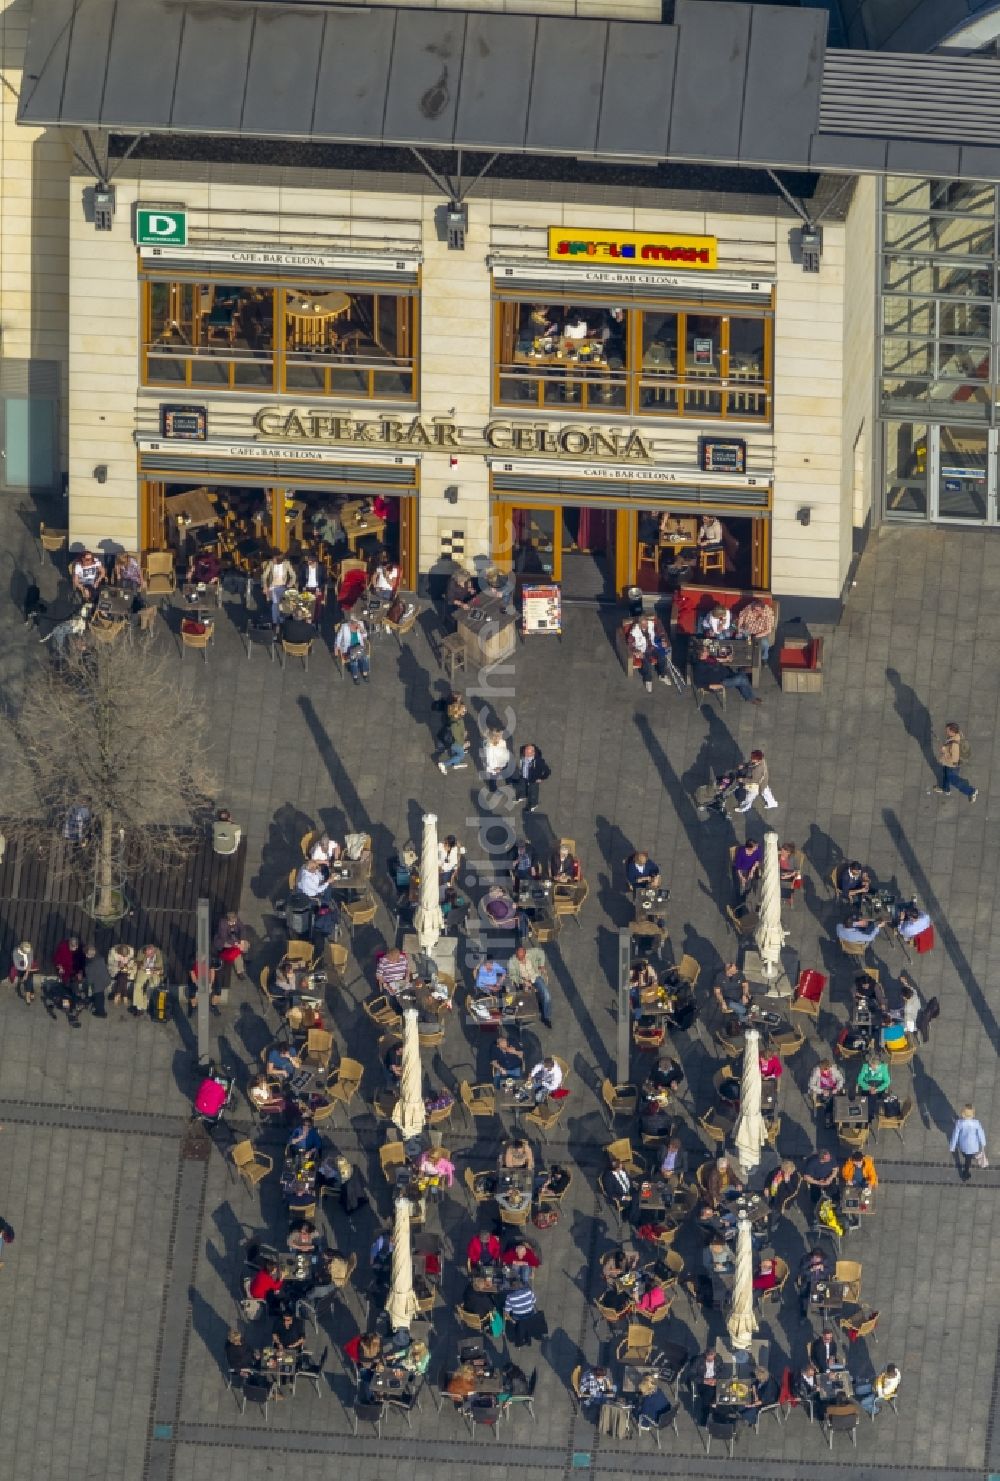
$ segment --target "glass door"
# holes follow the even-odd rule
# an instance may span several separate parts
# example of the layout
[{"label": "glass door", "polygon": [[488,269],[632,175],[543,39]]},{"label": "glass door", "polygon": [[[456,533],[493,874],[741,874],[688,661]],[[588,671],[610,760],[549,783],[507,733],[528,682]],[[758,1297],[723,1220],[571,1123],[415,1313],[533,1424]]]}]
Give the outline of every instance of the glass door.
[{"label": "glass door", "polygon": [[560,581],[562,573],[562,530],[561,509],[554,507],[516,507],[512,508],[512,548],[514,573],[520,578]]},{"label": "glass door", "polygon": [[932,518],[947,521],[993,525],[997,523],[997,431],[983,428],[944,425],[931,429],[931,464]]}]

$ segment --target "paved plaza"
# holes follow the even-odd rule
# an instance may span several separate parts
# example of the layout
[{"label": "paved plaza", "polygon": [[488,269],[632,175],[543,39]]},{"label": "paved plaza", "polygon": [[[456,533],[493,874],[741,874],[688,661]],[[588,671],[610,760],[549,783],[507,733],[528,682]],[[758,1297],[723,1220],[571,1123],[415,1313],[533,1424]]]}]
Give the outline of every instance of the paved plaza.
[{"label": "paved plaza", "polygon": [[[0,1273],[0,1481],[254,1481],[300,1474],[346,1481],[456,1481],[475,1464],[485,1481],[660,1473],[678,1477],[985,1478],[1000,1471],[1000,1435],[995,1428],[1000,1282],[989,1274],[1000,1188],[994,1169],[961,1186],[946,1153],[955,1110],[969,1099],[1000,1146],[997,999],[1000,782],[993,781],[1000,654],[1000,544],[981,533],[891,530],[871,542],[841,627],[827,637],[825,692],[785,696],[766,674],[759,709],[731,694],[725,712],[626,678],[614,656],[612,620],[589,607],[568,608],[563,639],[533,637],[490,683],[496,712],[515,716],[515,742],[536,741],[553,769],[527,834],[540,849],[565,834],[575,839],[591,889],[580,927],[568,921],[550,952],[556,1027],[525,1035],[569,1061],[571,1098],[546,1153],[575,1172],[559,1227],[537,1235],[545,1259],[536,1284],[551,1338],[526,1356],[539,1368],[536,1424],[524,1410],[474,1446],[461,1419],[425,1398],[409,1432],[399,1416],[354,1438],[348,1411],[350,1387],[336,1348],[358,1328],[359,1296],[308,1342],[316,1354],[328,1346],[326,1391],[240,1415],[220,1366],[247,1236],[281,1224],[277,1188],[252,1195],[187,1133],[195,1060],[187,1021],[86,1020],[77,1034],[6,992],[0,998],[0,1213],[18,1232]],[[877,1215],[844,1248],[864,1265],[863,1304],[882,1313],[877,1348],[851,1352],[852,1367],[896,1361],[903,1374],[898,1408],[833,1445],[799,1413],[739,1436],[735,1459],[705,1448],[686,1406],[658,1456],[648,1437],[612,1441],[574,1411],[567,1382],[573,1366],[608,1354],[607,1329],[593,1320],[597,1260],[615,1239],[595,1192],[608,1134],[598,1108],[601,1078],[615,1072],[617,932],[627,921],[621,862],[635,847],[648,847],[673,891],[667,911],[673,950],[696,956],[706,985],[735,946],[726,924],[729,847],[763,818],[699,821],[690,792],[755,744],[765,749],[781,810],[768,817],[807,854],[807,883],[785,920],[801,962],[831,973],[827,1010],[785,1072],[780,1149],[799,1158],[815,1145],[815,1122],[800,1093],[810,1069],[845,1017],[851,971],[831,945],[835,913],[824,878],[843,852],[926,903],[937,929],[937,949],[909,966],[923,996],[938,995],[942,1013],[898,1088],[918,1103],[901,1140],[883,1132],[874,1149],[881,1182]],[[381,889],[386,859],[431,810],[481,861],[479,785],[472,769],[443,778],[430,760],[445,681],[431,654],[432,612],[409,639],[377,641],[369,686],[343,681],[326,651],[282,669],[257,651],[249,663],[227,613],[206,666],[193,654],[176,664],[189,702],[209,709],[223,801],[248,834],[244,914],[256,933],[250,968],[278,960],[281,934],[274,908],[308,826],[373,833]],[[379,1085],[374,1032],[359,1007],[372,988],[371,954],[393,929],[387,910],[359,935],[346,990],[329,989],[339,1049],[366,1061],[365,1095]],[[15,699],[40,652],[16,612],[21,572],[41,567],[26,521],[7,511],[2,532],[13,562],[0,665],[6,700]],[[332,1235],[364,1253],[390,1202],[375,1156],[381,1133],[371,1114],[358,1106],[323,1129],[368,1175],[375,1203],[348,1230],[338,1209]],[[454,1248],[432,1339],[432,1375],[456,1354],[448,1308],[461,1294],[471,1218],[458,1186],[440,1207],[440,1225]],[[273,1034],[274,1017],[249,985],[214,1022],[223,1063],[249,1065]],[[932,795],[935,740],[947,719],[960,720],[971,738],[978,803]],[[484,1077],[489,1052],[455,1016],[430,1071],[447,1085]],[[769,1320],[773,1370],[802,1363],[808,1337],[791,1294]],[[696,1108],[708,1107],[719,1053],[698,1029],[677,1040]],[[497,1140],[456,1120],[444,1135],[462,1170],[495,1162]],[[706,1318],[681,1295],[661,1336],[705,1348]],[[802,1254],[805,1219],[799,1211],[779,1229],[774,1248],[792,1264]],[[875,947],[891,983],[903,962],[897,949]],[[684,1138],[695,1162],[705,1152],[689,1116]],[[55,571],[44,565],[42,595],[55,594]]]}]

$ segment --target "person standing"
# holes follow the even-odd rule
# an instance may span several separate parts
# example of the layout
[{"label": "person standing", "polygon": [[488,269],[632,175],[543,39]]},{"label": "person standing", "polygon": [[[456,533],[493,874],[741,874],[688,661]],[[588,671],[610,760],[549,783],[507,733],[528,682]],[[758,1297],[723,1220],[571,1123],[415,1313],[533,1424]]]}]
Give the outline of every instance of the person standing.
[{"label": "person standing", "polygon": [[519,789],[523,795],[520,800],[524,801],[526,814],[535,812],[539,801],[539,784],[550,777],[551,772],[540,751],[534,744],[528,743],[520,748],[516,780]]},{"label": "person standing", "polygon": [[654,670],[663,684],[670,682],[666,670],[667,652],[665,631],[661,622],[656,617],[641,617],[632,626],[628,635],[628,642],[631,652],[639,661],[641,678],[648,694],[652,692],[652,675]]},{"label": "person standing", "polygon": [[296,576],[290,561],[282,552],[274,551],[270,560],[265,564],[262,574],[262,588],[265,599],[270,603],[272,625],[277,628],[281,618],[281,602],[288,587],[295,588]]},{"label": "person standing", "polygon": [[976,1116],[974,1107],[967,1103],[955,1123],[948,1149],[954,1154],[961,1181],[969,1181],[971,1177],[971,1168],[985,1153],[986,1141],[984,1128]]},{"label": "person standing", "polygon": [[767,763],[763,751],[756,749],[751,751],[745,768],[744,787],[746,794],[745,801],[734,810],[738,813],[745,813],[750,811],[758,795],[763,798],[766,809],[770,810],[777,807],[778,803],[769,785],[769,775]]},{"label": "person standing", "polygon": [[949,796],[953,787],[966,796],[971,804],[978,798],[978,789],[960,775],[960,767],[971,759],[971,747],[957,722],[947,722],[945,729],[945,737],[939,748],[938,757],[941,767],[941,785],[934,787],[933,791],[944,796]]}]

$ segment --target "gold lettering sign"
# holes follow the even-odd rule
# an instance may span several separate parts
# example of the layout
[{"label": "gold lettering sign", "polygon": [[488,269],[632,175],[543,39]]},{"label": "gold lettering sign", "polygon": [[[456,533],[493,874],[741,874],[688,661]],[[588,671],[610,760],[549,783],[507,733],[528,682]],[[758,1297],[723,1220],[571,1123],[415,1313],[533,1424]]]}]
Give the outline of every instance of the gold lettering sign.
[{"label": "gold lettering sign", "polygon": [[651,461],[652,451],[646,436],[635,428],[612,428],[575,424],[554,427],[541,423],[491,421],[483,428],[464,427],[445,417],[403,419],[388,415],[361,417],[316,409],[291,409],[264,407],[254,415],[254,426],[261,439],[364,445],[406,450],[436,449],[530,453],[615,461]]}]

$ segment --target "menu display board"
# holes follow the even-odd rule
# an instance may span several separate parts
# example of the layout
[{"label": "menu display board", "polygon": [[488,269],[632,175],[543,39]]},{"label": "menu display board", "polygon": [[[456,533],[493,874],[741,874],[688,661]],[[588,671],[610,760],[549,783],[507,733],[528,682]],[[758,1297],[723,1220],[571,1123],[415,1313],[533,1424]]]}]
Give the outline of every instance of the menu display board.
[{"label": "menu display board", "polygon": [[207,434],[207,410],[205,406],[191,405],[163,404],[160,408],[160,429],[161,435],[164,439],[205,441]]},{"label": "menu display board", "polygon": [[699,461],[701,470],[705,472],[730,473],[742,475],[746,473],[746,459],[747,445],[745,440],[708,437],[700,437],[699,442]]},{"label": "menu display board", "polygon": [[559,586],[554,584],[526,586],[522,588],[522,633],[526,636],[532,633],[550,633],[561,634],[561,591]]}]

